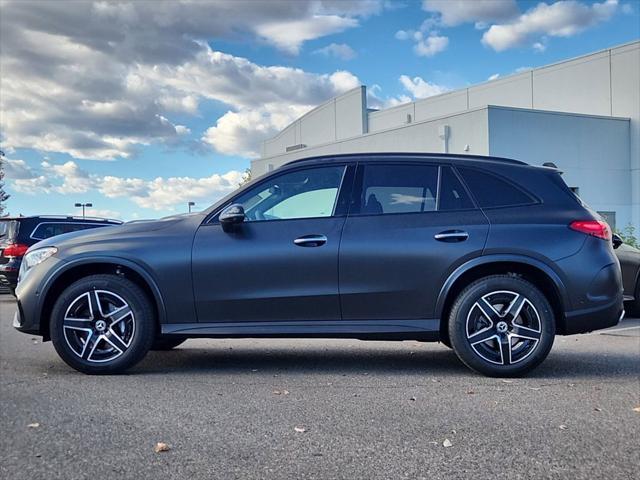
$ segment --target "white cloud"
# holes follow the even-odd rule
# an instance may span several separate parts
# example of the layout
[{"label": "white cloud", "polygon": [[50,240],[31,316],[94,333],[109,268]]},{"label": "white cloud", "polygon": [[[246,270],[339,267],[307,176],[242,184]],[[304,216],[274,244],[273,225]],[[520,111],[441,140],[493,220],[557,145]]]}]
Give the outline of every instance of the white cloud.
[{"label": "white cloud", "polygon": [[495,73],[488,77],[489,82],[490,81],[498,79],[500,76],[500,74],[499,73]]},{"label": "white cloud", "polygon": [[352,28],[358,25],[358,21],[353,18],[347,18],[336,15],[314,15],[313,17],[302,19],[295,19],[287,21],[277,20],[273,22],[256,26],[256,33],[269,41],[281,49],[293,54],[298,54],[302,44],[306,41],[341,32],[347,29]]},{"label": "white cloud", "polygon": [[328,57],[333,57],[338,58],[344,60],[350,60],[356,57],[357,53],[347,44],[340,44],[332,43],[324,47],[316,50],[313,53],[322,55]]},{"label": "white cloud", "polygon": [[[174,114],[197,115],[200,103],[206,99],[224,102],[233,112],[270,105],[280,112],[285,104],[298,108],[317,104],[342,92],[347,74],[319,75],[288,67],[257,65],[245,59],[212,50],[207,42],[218,38],[233,39],[249,37],[291,53],[298,51],[306,41],[357,26],[363,18],[381,12],[382,0],[324,1],[274,1],[265,2],[37,2],[12,2],[3,4],[0,38],[3,48],[0,65],[3,74],[0,100],[2,144],[5,151],[26,148],[67,153],[75,158],[110,159],[132,157],[140,147],[154,143],[164,143],[172,146],[193,143],[186,128],[171,121]],[[261,135],[260,129],[253,131],[249,128],[246,135]]]},{"label": "white cloud", "polygon": [[[12,188],[19,192],[34,195],[53,192],[66,195],[96,191],[109,198],[128,198],[140,207],[158,210],[173,210],[189,201],[194,201],[208,205],[238,188],[243,176],[243,172],[234,170],[201,178],[187,177],[174,177],[164,178],[160,177],[150,180],[132,177],[120,177],[111,175],[103,176],[88,173],[72,161],[61,164],[53,164],[46,161],[41,163],[41,170],[37,171],[21,163],[18,164],[30,173],[25,178],[9,180]],[[113,217],[119,217],[120,213],[106,210],[96,210],[90,215]]]},{"label": "white cloud", "polygon": [[[95,217],[111,219],[118,219],[122,218],[122,214],[118,211],[107,209],[100,209],[90,208],[85,210],[85,215],[91,217]],[[72,212],[68,212],[68,215],[77,216],[79,212],[78,210]]]},{"label": "white cloud", "polygon": [[173,210],[177,207],[185,204],[189,201],[210,205],[223,196],[237,189],[242,179],[243,173],[239,171],[230,171],[224,174],[214,174],[208,177],[199,178],[183,177],[158,178],[148,181],[135,178],[124,178],[109,176],[102,179],[99,191],[109,198],[128,197],[141,207],[157,210]]},{"label": "white cloud", "polygon": [[448,37],[438,35],[433,33],[428,36],[420,39],[414,46],[415,53],[419,56],[431,57],[445,50],[449,43]]},{"label": "white cloud", "polygon": [[24,160],[19,159],[15,159],[3,158],[2,165],[6,178],[9,179],[19,180],[32,179],[37,176]]},{"label": "white cloud", "polygon": [[261,141],[274,136],[288,125],[312,108],[312,106],[281,105],[268,105],[263,108],[243,109],[239,111],[229,111],[217,120],[215,125],[206,130],[201,141],[214,147],[218,152],[229,155],[237,155],[250,158],[258,157]]},{"label": "white cloud", "polygon": [[430,83],[418,76],[411,78],[406,75],[401,75],[399,80],[402,85],[414,98],[419,99],[425,98],[447,92],[450,89],[439,85]]},{"label": "white cloud", "polygon": [[588,28],[611,18],[618,9],[618,0],[606,0],[600,3],[586,4],[572,0],[563,0],[552,4],[540,3],[509,23],[492,25],[483,35],[482,42],[497,51],[502,51],[522,45],[529,41],[532,37],[548,35],[554,37],[570,37]]},{"label": "white cloud", "polygon": [[519,10],[515,0],[475,0],[471,1],[465,0],[423,0],[423,10],[439,15],[439,21],[445,26],[449,27],[471,22],[476,23],[486,23],[494,21],[503,21],[511,19],[519,13]]}]

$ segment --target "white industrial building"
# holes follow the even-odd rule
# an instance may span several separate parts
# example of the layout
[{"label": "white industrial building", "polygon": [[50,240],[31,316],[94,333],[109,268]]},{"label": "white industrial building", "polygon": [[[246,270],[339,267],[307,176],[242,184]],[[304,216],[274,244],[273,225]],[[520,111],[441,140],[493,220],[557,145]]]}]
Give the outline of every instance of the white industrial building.
[{"label": "white industrial building", "polygon": [[565,180],[593,208],[604,214],[614,227],[621,228],[630,223],[640,228],[640,40],[631,43],[458,90],[378,111],[367,109],[366,86],[356,88],[313,109],[263,144],[261,158],[252,161],[252,173],[257,176],[295,159],[328,154],[374,152],[443,152],[510,157],[538,165],[553,161],[564,173]]}]

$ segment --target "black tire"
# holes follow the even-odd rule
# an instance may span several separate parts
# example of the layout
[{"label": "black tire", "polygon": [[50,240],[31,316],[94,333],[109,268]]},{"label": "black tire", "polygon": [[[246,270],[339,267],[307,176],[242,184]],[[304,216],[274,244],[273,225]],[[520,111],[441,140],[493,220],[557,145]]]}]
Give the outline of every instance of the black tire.
[{"label": "black tire", "polygon": [[151,347],[151,351],[166,351],[171,350],[185,342],[187,339],[182,337],[176,336],[160,336],[155,338]]},{"label": "black tire", "polygon": [[541,363],[548,355],[553,345],[555,334],[555,320],[552,309],[545,295],[533,284],[521,278],[510,275],[494,275],[477,280],[464,289],[455,300],[449,318],[449,337],[455,352],[462,362],[475,371],[491,377],[511,377],[520,376],[530,371]]},{"label": "black tire", "polygon": [[85,374],[115,374],[123,372],[142,360],[152,345],[156,331],[156,323],[152,304],[144,293],[136,284],[121,276],[100,274],[82,278],[66,288],[55,303],[50,320],[50,336],[55,349],[62,359],[71,367]]}]

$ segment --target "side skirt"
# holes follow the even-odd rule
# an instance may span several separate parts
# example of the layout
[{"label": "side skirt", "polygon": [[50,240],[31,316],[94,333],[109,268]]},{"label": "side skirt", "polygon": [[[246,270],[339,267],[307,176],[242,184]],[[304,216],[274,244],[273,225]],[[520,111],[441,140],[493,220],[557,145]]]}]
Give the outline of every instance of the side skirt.
[{"label": "side skirt", "polygon": [[439,319],[420,319],[418,320],[372,320],[308,321],[201,323],[163,324],[160,329],[163,335],[179,335],[191,337],[220,338],[245,338],[268,337],[293,338],[351,338],[371,340],[408,340],[439,341]]}]

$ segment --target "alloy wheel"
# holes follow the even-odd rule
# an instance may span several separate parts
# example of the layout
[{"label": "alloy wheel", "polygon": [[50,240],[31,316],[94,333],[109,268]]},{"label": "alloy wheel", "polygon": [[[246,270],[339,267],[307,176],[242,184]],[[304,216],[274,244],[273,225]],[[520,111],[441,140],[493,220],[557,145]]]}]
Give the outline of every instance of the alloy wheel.
[{"label": "alloy wheel", "polygon": [[521,362],[535,351],[542,337],[542,328],[540,316],[531,301],[521,294],[512,291],[500,290],[484,295],[474,303],[467,316],[466,323],[466,337],[471,347],[478,356],[491,363],[501,365],[511,365]]},{"label": "alloy wheel", "polygon": [[69,348],[80,358],[90,363],[102,363],[112,361],[124,354],[129,347],[135,334],[136,322],[132,309],[122,297],[108,290],[91,290],[80,295],[74,299],[66,310],[63,321],[63,327],[64,337]]}]

